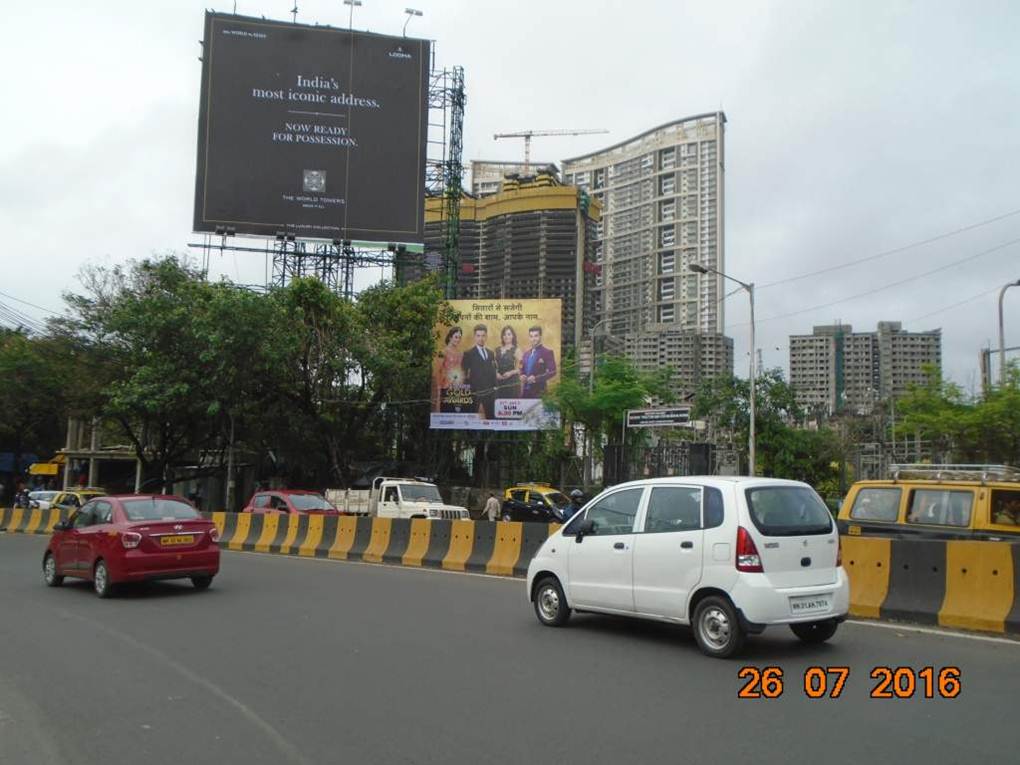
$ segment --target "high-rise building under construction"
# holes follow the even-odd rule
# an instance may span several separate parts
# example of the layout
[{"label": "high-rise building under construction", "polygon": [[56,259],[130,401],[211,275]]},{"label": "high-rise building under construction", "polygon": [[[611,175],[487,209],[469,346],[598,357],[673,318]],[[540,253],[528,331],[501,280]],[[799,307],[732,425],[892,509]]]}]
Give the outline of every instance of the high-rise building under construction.
[{"label": "high-rise building under construction", "polygon": [[673,121],[602,150],[562,161],[563,182],[589,191],[602,204],[603,216],[595,231],[594,258],[599,267],[593,290],[594,320],[603,323],[602,331],[622,340],[626,348],[645,350],[632,358],[641,368],[673,366],[671,359],[696,353],[678,370],[677,391],[690,391],[699,379],[733,372],[732,340],[722,335],[724,324],[723,282],[721,276],[690,272],[689,263],[724,271],[724,112],[713,112]]},{"label": "high-rise building under construction", "polygon": [[[591,261],[593,232],[601,217],[601,206],[576,187],[561,185],[551,171],[526,178],[507,178],[501,181],[499,191],[481,197],[463,196],[460,207],[457,298],[485,301],[502,299],[560,298],[563,302],[562,333],[564,348],[575,347],[584,335],[584,327],[590,325],[592,291],[595,276]],[[429,199],[425,211],[425,253],[441,252],[444,224],[440,199]],[[404,278],[418,278],[409,269]]]}]

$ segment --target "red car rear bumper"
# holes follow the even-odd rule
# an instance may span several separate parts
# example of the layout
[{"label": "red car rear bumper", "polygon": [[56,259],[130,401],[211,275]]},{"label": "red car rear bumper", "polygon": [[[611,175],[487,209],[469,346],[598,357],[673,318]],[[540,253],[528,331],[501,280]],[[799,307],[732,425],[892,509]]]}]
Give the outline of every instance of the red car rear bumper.
[{"label": "red car rear bumper", "polygon": [[204,550],[161,553],[130,551],[120,560],[116,561],[116,566],[112,560],[108,567],[112,581],[117,582],[142,581],[152,579],[162,579],[185,578],[193,576],[214,576],[219,572],[220,552],[218,547],[213,546]]}]

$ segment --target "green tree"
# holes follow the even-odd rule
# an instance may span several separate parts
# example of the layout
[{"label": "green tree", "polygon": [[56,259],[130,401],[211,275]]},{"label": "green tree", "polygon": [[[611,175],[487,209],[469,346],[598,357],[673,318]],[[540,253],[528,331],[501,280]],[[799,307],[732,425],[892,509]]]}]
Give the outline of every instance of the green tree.
[{"label": "green tree", "polygon": [[120,434],[131,443],[147,474],[169,492],[174,464],[205,454],[208,471],[220,469],[232,417],[241,414],[262,381],[268,360],[263,352],[265,327],[270,326],[269,303],[258,295],[228,283],[210,283],[183,262],[172,256],[131,263],[128,267],[93,269],[85,274],[86,294],[66,296],[74,316],[61,330],[75,341],[89,374],[75,376],[72,396],[77,405],[116,423]]},{"label": "green tree", "polygon": [[912,387],[908,393],[897,400],[896,405],[900,421],[897,427],[898,432],[913,433],[931,444],[934,452],[944,461],[970,463],[995,463],[1020,464],[1020,367],[1013,363],[1008,370],[1005,386],[997,386],[981,396],[969,396],[957,385],[944,379],[937,368],[928,368],[924,384]]},{"label": "green tree", "polygon": [[30,336],[20,332],[0,330],[0,445],[13,453],[15,471],[19,472],[27,466],[21,463],[23,455],[28,452],[43,454],[52,453],[59,445],[66,404],[64,395],[71,370],[60,342],[51,338]]},{"label": "green tree", "polygon": [[[756,444],[757,474],[805,481],[817,487],[830,485],[834,479],[838,481],[839,467],[844,458],[841,440],[835,432],[825,428],[813,432],[792,426],[802,417],[803,412],[797,403],[794,390],[784,378],[780,369],[771,369],[760,374],[756,381]],[[706,381],[696,393],[693,416],[711,421],[716,429],[729,431],[738,447],[747,444],[750,418],[749,382],[744,379],[728,376]]]},{"label": "green tree", "polygon": [[[643,408],[652,398],[668,403],[674,399],[670,386],[671,370],[661,369],[651,373],[640,372],[627,358],[609,355],[599,358],[590,390],[588,380],[579,374],[576,363],[568,362],[564,364],[561,382],[545,396],[545,403],[561,414],[568,436],[566,442],[569,446],[575,424],[583,425],[585,437],[584,454],[591,456],[602,457],[604,444],[619,444],[623,421],[628,409]],[[585,484],[590,483],[586,460]]]},{"label": "green tree", "polygon": [[365,290],[354,303],[338,296],[316,279],[299,279],[271,296],[278,309],[272,333],[272,372],[268,383],[273,386],[277,415],[305,434],[326,458],[330,477],[344,487],[351,481],[350,463],[355,455],[364,455],[378,449],[384,404],[402,405],[402,401],[428,398],[428,383],[434,355],[436,323],[452,323],[457,317],[432,279],[399,286],[386,283]]}]

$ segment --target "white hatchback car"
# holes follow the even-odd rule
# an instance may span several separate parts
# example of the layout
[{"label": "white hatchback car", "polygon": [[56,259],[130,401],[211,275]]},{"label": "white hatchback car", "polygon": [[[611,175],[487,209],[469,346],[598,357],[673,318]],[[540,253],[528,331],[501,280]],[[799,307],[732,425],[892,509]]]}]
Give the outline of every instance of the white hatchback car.
[{"label": "white hatchback car", "polygon": [[641,480],[614,486],[598,495],[544,542],[528,567],[528,592],[539,621],[548,626],[563,626],[573,610],[615,614],[691,625],[699,648],[712,657],[728,657],[739,651],[746,635],[760,633],[767,626],[787,623],[798,638],[812,644],[830,639],[849,611],[849,581],[841,563],[841,549],[836,525],[824,503],[809,485],[800,482],[754,477],[680,477]]}]

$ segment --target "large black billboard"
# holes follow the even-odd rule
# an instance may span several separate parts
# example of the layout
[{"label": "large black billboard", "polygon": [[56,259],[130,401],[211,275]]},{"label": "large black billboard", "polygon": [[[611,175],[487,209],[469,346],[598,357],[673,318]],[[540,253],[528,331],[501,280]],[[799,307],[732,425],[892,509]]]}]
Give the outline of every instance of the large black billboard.
[{"label": "large black billboard", "polygon": [[203,59],[194,224],[194,231],[234,230],[237,234],[274,235],[282,231],[309,238],[412,242],[423,240],[424,176],[427,137],[429,41],[212,13],[206,13]]}]

